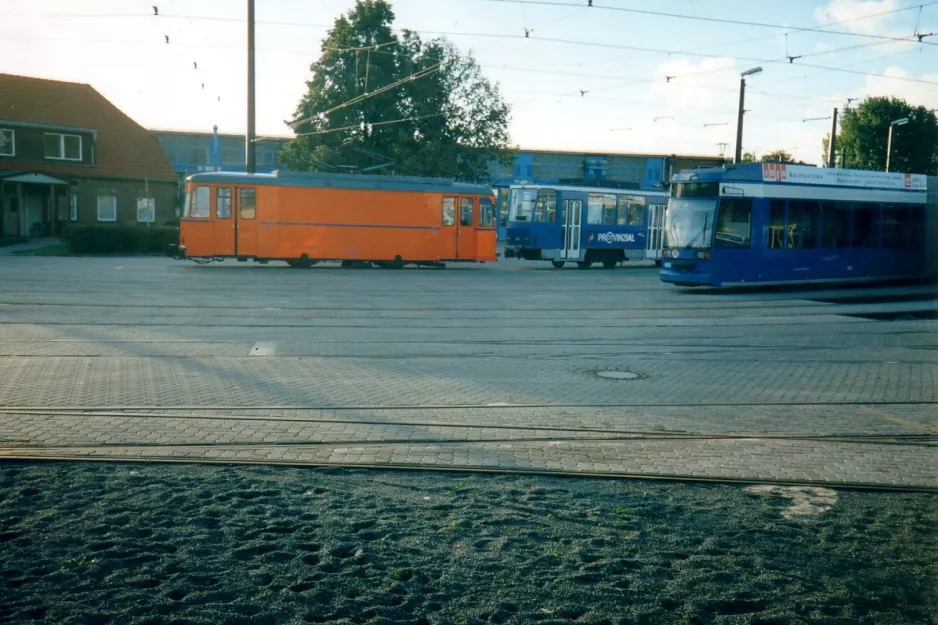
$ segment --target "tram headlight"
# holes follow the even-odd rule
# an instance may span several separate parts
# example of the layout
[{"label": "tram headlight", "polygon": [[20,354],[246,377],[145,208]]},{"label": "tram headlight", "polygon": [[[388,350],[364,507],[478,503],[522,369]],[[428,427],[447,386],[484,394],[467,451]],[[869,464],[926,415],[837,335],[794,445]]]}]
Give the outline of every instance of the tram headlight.
[{"label": "tram headlight", "polygon": [[709,251],[700,251],[696,253],[696,257],[699,259],[709,259],[711,255]]},{"label": "tram headlight", "polygon": [[662,252],[662,256],[665,258],[669,258],[670,256],[670,250],[666,249],[665,248]]}]

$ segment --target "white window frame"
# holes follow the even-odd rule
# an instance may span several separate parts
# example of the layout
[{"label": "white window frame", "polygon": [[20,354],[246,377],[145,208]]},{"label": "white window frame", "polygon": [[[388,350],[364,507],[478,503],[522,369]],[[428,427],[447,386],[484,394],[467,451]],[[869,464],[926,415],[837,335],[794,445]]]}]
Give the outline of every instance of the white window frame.
[{"label": "white window frame", "polygon": [[[97,196],[97,221],[102,222],[117,222],[117,200],[116,196]],[[110,200],[110,208],[113,214],[113,218],[102,217],[102,200]]]},{"label": "white window frame", "polygon": [[[156,205],[155,198],[139,197],[136,200],[136,217],[138,223],[156,223]],[[141,219],[141,210],[149,210],[150,212],[151,219]]]},{"label": "white window frame", "polygon": [[10,139],[9,145],[10,147],[10,153],[0,152],[0,157],[15,157],[16,153],[15,146],[15,129],[0,128],[0,133],[9,133]]},{"label": "white window frame", "polygon": [[[59,133],[43,133],[47,136],[55,136],[59,138],[59,152],[57,156],[46,155],[47,159],[55,160],[78,161],[82,161],[83,149],[82,135]],[[74,137],[78,139],[79,143],[79,153],[78,158],[71,158],[66,156],[65,149],[65,137]]]},{"label": "white window frame", "polygon": [[74,222],[78,220],[78,198],[77,194],[72,193],[69,197],[69,220]]}]

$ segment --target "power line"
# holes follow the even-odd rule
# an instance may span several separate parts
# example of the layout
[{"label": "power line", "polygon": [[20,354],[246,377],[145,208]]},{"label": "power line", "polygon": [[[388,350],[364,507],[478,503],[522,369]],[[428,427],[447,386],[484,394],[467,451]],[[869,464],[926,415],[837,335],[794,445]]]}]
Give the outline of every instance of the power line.
[{"label": "power line", "polygon": [[[914,39],[910,39],[863,33],[844,31],[821,30],[823,27],[795,27],[769,23],[681,14],[623,7],[603,6],[593,4],[586,8],[581,4],[574,5],[569,3],[546,0],[484,0],[490,2],[497,2],[509,4],[556,6],[564,7],[579,6],[585,9],[594,9],[672,18],[757,27],[770,28],[787,31],[804,32],[821,32],[825,34],[862,37],[899,41],[915,41]],[[926,6],[938,3],[938,0],[920,5]],[[929,45],[938,45],[938,43],[926,42],[922,42]]]},{"label": "power line", "polygon": [[[616,49],[649,52],[668,55],[680,55],[704,58],[731,58],[726,56],[693,52],[684,52],[671,50],[595,42],[571,40],[560,38],[549,38],[537,37],[530,40],[540,42],[587,46],[608,49]],[[800,66],[834,71],[900,80],[919,83],[938,85],[938,82],[905,77],[899,77],[839,68],[801,63]],[[421,33],[446,36],[469,36],[485,38],[512,39],[520,39],[515,35],[507,35],[491,33],[462,33],[447,31],[432,31],[426,30]],[[737,56],[732,58],[736,60],[758,63],[789,65],[788,60],[769,59]],[[507,0],[486,0],[490,1],[509,1]],[[908,42],[910,40],[899,40]]]},{"label": "power line", "polygon": [[296,133],[296,137],[320,135],[356,129],[361,129],[362,125],[374,127],[421,120],[429,118],[443,116],[444,112],[431,114],[378,122],[363,122],[363,124],[359,124],[338,128],[302,133]]},{"label": "power line", "polygon": [[440,63],[433,66],[426,68],[399,80],[377,89],[358,96],[327,110],[308,117],[288,123],[290,126],[295,127],[318,118],[322,118],[334,112],[354,105],[366,99],[379,95],[406,83],[421,79],[434,73],[442,70],[443,64]]}]

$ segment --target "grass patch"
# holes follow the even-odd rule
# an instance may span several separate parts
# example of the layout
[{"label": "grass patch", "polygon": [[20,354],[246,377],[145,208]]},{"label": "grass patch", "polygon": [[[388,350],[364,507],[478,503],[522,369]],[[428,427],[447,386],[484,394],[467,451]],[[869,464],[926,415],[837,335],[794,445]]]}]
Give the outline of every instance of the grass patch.
[{"label": "grass patch", "polygon": [[74,255],[71,253],[67,244],[63,243],[61,244],[55,244],[38,248],[15,251],[11,253],[15,255],[38,256],[70,256]]}]

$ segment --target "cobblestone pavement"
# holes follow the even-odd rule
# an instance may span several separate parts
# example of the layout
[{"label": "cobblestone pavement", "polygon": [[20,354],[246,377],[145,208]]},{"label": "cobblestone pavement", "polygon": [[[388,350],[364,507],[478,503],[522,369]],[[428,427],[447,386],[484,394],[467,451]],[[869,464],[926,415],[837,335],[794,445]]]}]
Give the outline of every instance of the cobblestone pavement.
[{"label": "cobblestone pavement", "polygon": [[[938,383],[938,321],[914,318],[935,307],[926,286],[721,292],[662,285],[653,269],[555,270],[517,261],[440,270],[343,270],[329,266],[305,270],[228,263],[204,267],[166,259],[71,259],[3,257],[0,266],[0,457],[159,459],[564,471],[599,474],[938,487]],[[890,322],[863,317],[882,312],[914,314]],[[889,301],[872,304],[867,296],[884,295]]]}]

